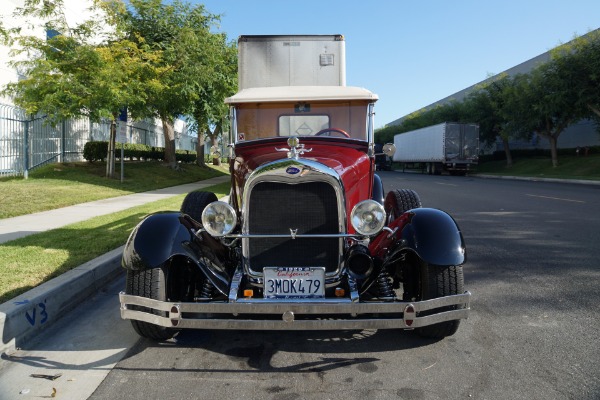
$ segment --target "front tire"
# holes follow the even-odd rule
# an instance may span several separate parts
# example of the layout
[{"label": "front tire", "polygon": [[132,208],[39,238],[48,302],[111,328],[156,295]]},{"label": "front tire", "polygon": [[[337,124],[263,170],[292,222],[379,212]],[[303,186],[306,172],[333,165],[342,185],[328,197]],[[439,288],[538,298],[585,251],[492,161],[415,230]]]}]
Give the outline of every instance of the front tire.
[{"label": "front tire", "polygon": [[409,189],[401,189],[390,191],[387,195],[384,202],[384,208],[388,217],[388,223],[394,220],[408,210],[421,207],[421,202],[417,192]]},{"label": "front tire", "polygon": [[[451,295],[463,294],[464,290],[464,279],[462,266],[437,266],[426,264],[421,267],[421,299],[426,300]],[[453,335],[457,330],[461,320],[452,320],[433,325],[417,328],[417,333],[422,337],[438,339]],[[458,306],[451,306],[441,309],[445,311],[456,309]]]},{"label": "front tire", "polygon": [[205,207],[209,204],[218,200],[215,194],[211,192],[207,192],[195,191],[187,194],[182,203],[181,210],[184,213],[188,215],[197,222],[201,222],[202,213]]},{"label": "front tire", "polygon": [[[160,268],[154,268],[143,271],[128,270],[126,278],[126,293],[136,296],[144,297],[161,301],[166,301],[166,292],[164,271]],[[134,329],[140,336],[154,340],[161,341],[167,340],[173,337],[179,330],[164,327],[137,320],[130,320]],[[147,311],[146,307],[132,306],[132,310]],[[166,312],[155,312],[155,314],[162,316],[166,316]]]}]

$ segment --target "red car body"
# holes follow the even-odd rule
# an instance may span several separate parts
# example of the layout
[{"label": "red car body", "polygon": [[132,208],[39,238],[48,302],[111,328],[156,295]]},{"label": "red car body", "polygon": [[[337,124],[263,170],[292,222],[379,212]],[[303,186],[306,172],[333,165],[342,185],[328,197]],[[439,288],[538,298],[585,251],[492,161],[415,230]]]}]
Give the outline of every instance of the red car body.
[{"label": "red car body", "polygon": [[364,89],[343,87],[288,87],[255,89],[241,92],[227,100],[231,107],[230,155],[231,191],[227,199],[219,200],[210,192],[192,192],[184,200],[181,211],[148,216],[132,233],[124,250],[123,265],[127,270],[127,288],[120,296],[122,317],[130,320],[140,335],[160,340],[169,338],[182,328],[223,329],[415,329],[423,336],[440,338],[454,334],[461,319],[468,317],[470,294],[463,289],[462,265],[466,258],[464,240],[455,221],[443,211],[422,207],[418,194],[406,189],[392,190],[386,195],[375,169],[375,147],[373,139],[373,106],[377,97]]}]

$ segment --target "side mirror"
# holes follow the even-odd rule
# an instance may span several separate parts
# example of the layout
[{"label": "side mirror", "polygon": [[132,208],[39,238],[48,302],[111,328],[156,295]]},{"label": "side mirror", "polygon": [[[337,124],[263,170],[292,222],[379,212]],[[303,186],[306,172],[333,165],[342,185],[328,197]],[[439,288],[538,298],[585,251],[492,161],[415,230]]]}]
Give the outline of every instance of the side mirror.
[{"label": "side mirror", "polygon": [[385,155],[391,158],[392,158],[396,151],[396,149],[395,145],[391,143],[388,143],[383,146],[383,150],[382,150]]}]

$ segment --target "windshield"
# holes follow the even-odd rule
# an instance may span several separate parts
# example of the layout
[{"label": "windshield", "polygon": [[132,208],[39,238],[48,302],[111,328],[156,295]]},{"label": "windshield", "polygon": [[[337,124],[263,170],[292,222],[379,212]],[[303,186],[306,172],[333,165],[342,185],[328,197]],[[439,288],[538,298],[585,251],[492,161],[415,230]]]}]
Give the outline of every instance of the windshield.
[{"label": "windshield", "polygon": [[334,101],[328,102],[274,103],[246,103],[236,105],[237,136],[235,141],[244,141],[282,136],[286,137],[294,135],[299,136],[321,136],[346,137],[356,139],[367,140],[367,128],[368,102],[364,101]]}]

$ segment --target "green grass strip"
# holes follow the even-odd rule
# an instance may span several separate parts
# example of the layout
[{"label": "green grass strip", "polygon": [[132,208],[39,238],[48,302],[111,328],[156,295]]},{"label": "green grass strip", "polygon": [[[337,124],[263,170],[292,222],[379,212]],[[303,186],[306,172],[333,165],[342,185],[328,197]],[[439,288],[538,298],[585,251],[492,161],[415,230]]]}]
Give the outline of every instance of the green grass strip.
[{"label": "green grass strip", "polygon": [[86,202],[185,184],[225,175],[227,168],[209,167],[200,167],[194,164],[180,164],[178,170],[171,169],[158,162],[127,162],[124,166],[124,181],[120,182],[120,173],[118,169],[114,180],[105,177],[105,163],[76,163],[52,164],[43,166],[31,172],[28,180],[18,177],[0,179],[0,219],[49,210]]},{"label": "green grass strip", "polygon": [[[0,258],[2,265],[0,272],[0,303],[5,302],[45,282],[125,244],[132,229],[147,215],[160,211],[179,210],[185,195],[179,195],[170,198],[135,207],[109,215],[101,216],[60,228],[0,244]],[[225,183],[207,188],[202,191],[213,191],[219,198],[229,193],[230,183]]]},{"label": "green grass strip", "polygon": [[540,178],[570,179],[585,180],[600,180],[600,155],[595,154],[587,156],[569,156],[561,155],[559,158],[559,166],[553,167],[549,158],[516,158],[511,167],[506,167],[506,161],[491,161],[480,164],[476,169],[476,173],[509,176],[529,177]]}]

